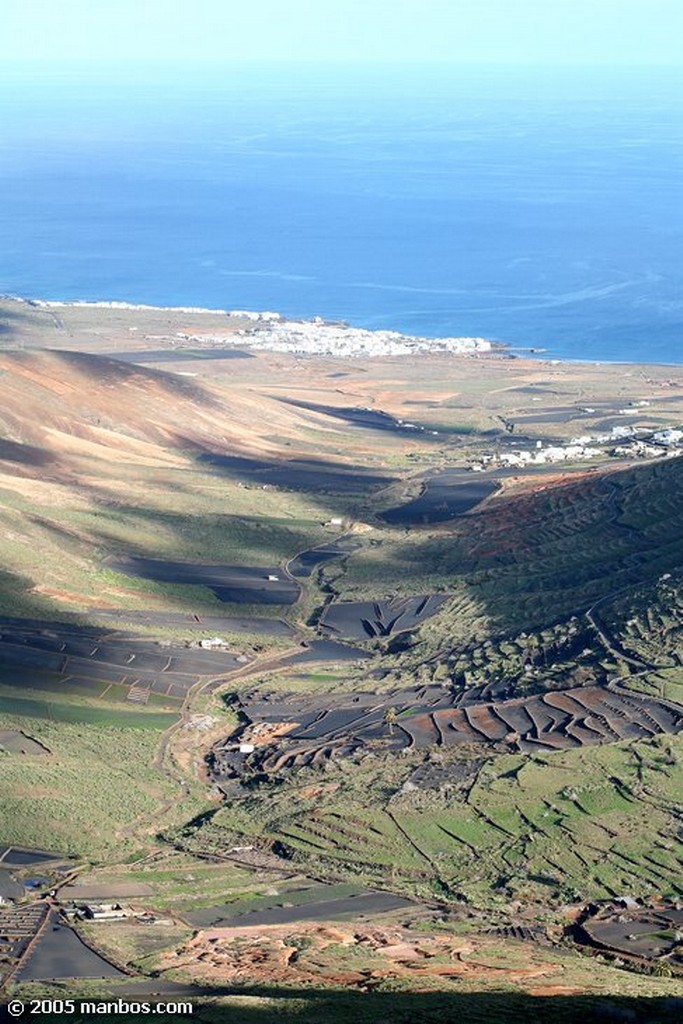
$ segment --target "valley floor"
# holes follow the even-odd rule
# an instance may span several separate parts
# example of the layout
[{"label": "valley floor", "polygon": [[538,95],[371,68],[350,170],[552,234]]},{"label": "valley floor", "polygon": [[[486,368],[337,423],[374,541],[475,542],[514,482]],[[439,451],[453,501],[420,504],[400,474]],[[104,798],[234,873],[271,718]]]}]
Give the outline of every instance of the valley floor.
[{"label": "valley floor", "polygon": [[682,998],[680,849],[674,837],[680,806],[683,706],[683,372],[680,368],[566,365],[487,354],[343,359],[252,348],[239,318],[189,311],[32,306],[6,300],[0,359],[0,815],[0,976],[12,996],[189,993],[208,1022],[227,1008],[257,1022],[289,1015],[293,1020],[432,1019],[578,1019],[579,1014],[649,1021],[672,1019],[672,1000]]}]

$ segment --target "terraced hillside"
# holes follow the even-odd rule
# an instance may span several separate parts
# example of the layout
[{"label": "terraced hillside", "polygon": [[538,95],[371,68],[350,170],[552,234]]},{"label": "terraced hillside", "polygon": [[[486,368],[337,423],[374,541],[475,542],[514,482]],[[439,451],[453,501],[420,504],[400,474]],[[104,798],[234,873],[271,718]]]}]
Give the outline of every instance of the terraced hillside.
[{"label": "terraced hillside", "polygon": [[468,902],[479,907],[496,907],[518,898],[528,906],[556,906],[559,902],[614,898],[625,893],[641,899],[666,896],[680,899],[680,846],[676,843],[677,801],[681,785],[681,737],[661,736],[550,751],[539,747],[506,754],[478,743],[453,747],[420,748],[399,757],[370,753],[354,763],[353,754],[289,770],[278,786],[246,794],[238,801],[230,790],[230,805],[197,828],[187,827],[175,836],[189,849],[218,852],[248,843],[275,850],[295,867],[370,884],[385,884],[406,894]]},{"label": "terraced hillside", "polygon": [[[404,751],[482,744],[501,751],[535,753],[647,738],[683,731],[683,706],[613,687],[588,686],[493,703],[479,703],[476,696],[445,694],[442,688],[430,687],[381,695],[359,692],[350,697],[283,697],[254,695],[238,702],[239,716],[249,723],[215,747],[210,761],[216,779],[262,773],[272,777],[290,768],[321,764],[329,758],[356,756],[380,749]],[[244,744],[257,746],[253,753],[241,753]]]},{"label": "terraced hillside", "polygon": [[402,595],[452,590],[459,581],[465,582],[469,599],[486,611],[489,632],[537,629],[583,610],[621,589],[653,581],[683,563],[683,458],[678,457],[628,469],[586,473],[560,480],[549,477],[530,478],[509,489],[503,499],[496,499],[438,532],[403,534],[385,530],[372,550],[350,561],[347,574],[338,583],[343,599],[383,595],[390,584]]},{"label": "terraced hillside", "polygon": [[[675,834],[677,787],[681,785],[681,601],[683,460],[671,459],[661,463],[533,487],[500,499],[439,532],[397,535],[386,528],[345,563],[344,571],[321,570],[336,598],[325,608],[321,629],[336,623],[382,652],[381,668],[371,662],[368,678],[377,680],[374,692],[356,676],[349,693],[287,694],[287,677],[233,699],[240,726],[212,750],[209,760],[214,777],[229,795],[229,810],[179,834],[180,842],[206,851],[250,841],[303,865],[376,884],[387,871],[400,891],[435,892],[489,905],[513,896],[542,902],[570,898],[607,898],[625,890],[641,897],[681,892]],[[428,606],[424,596],[403,597],[412,580],[423,589],[435,574],[439,588]],[[346,600],[371,579],[370,588],[386,596],[365,603]],[[409,613],[397,647],[391,613]]]}]

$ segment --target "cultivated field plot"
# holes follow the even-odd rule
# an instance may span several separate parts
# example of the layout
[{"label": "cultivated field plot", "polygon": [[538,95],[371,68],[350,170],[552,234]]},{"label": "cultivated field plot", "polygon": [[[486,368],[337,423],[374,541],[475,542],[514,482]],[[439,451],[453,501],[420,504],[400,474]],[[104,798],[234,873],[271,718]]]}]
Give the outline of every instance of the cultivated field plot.
[{"label": "cultivated field plot", "polygon": [[47,864],[54,865],[64,862],[64,855],[53,851],[49,851],[10,846],[0,847],[0,861],[3,867],[12,868],[37,867]]},{"label": "cultivated field plot", "polygon": [[319,459],[296,459],[270,462],[249,457],[208,452],[198,456],[199,462],[210,466],[237,480],[256,486],[276,487],[285,490],[311,492],[317,494],[364,494],[392,483],[397,477],[388,474],[370,471],[364,466],[330,462]]},{"label": "cultivated field plot", "polygon": [[437,524],[457,517],[472,509],[498,489],[498,473],[489,473],[484,479],[464,468],[453,468],[437,471],[425,481],[422,492],[418,497],[407,503],[388,510],[379,514],[379,518],[390,525],[407,527],[411,526]]},{"label": "cultivated field plot", "polygon": [[[364,693],[338,696],[252,696],[240,702],[240,710],[250,723],[213,749],[213,770],[218,778],[238,774],[243,764],[271,775],[292,768],[365,752],[379,745],[395,750],[487,744],[524,752],[558,751],[576,747],[647,738],[683,730],[683,710],[672,703],[627,691],[590,686],[541,694],[492,704],[467,703],[466,696],[457,697],[435,686],[380,695]],[[239,753],[239,743],[257,743],[254,753]]]},{"label": "cultivated field plot", "polygon": [[320,662],[329,662],[336,663],[357,661],[366,659],[370,656],[367,651],[331,640],[313,640],[306,643],[299,651],[285,660],[288,665],[314,664]]},{"label": "cultivated field plot", "polygon": [[294,635],[295,631],[287,622],[274,618],[263,618],[248,616],[223,616],[202,614],[147,611],[98,609],[91,609],[88,617],[94,621],[138,624],[148,627],[175,628],[192,630],[203,629],[219,635],[226,633],[244,633],[286,637]]},{"label": "cultivated field plot", "polygon": [[130,576],[168,583],[207,586],[221,602],[243,604],[288,605],[294,603],[299,595],[299,588],[294,582],[281,575],[281,571],[277,566],[265,567],[230,566],[129,557],[124,559],[118,558],[107,559],[107,564],[117,571]]},{"label": "cultivated field plot", "polygon": [[294,923],[301,921],[325,921],[343,918],[380,914],[414,906],[412,902],[400,896],[385,892],[370,892],[361,887],[321,884],[298,890],[286,890],[277,898],[264,897],[244,906],[240,902],[188,912],[182,915],[188,923],[197,928],[235,928],[268,926]]},{"label": "cultivated field plot", "polygon": [[53,910],[49,915],[42,932],[34,946],[19,966],[14,978],[15,982],[43,981],[79,978],[124,978],[128,976],[85,944],[74,930],[63,923],[58,913]]},{"label": "cultivated field plot", "polygon": [[298,578],[307,578],[311,576],[313,570],[320,565],[347,557],[360,548],[361,544],[350,535],[341,537],[335,540],[315,547],[301,553],[287,563],[287,569],[291,576]]},{"label": "cultivated field plot", "polygon": [[146,704],[152,693],[174,700],[182,700],[200,677],[222,676],[238,669],[244,663],[231,653],[160,645],[111,631],[68,624],[4,618],[0,619],[0,682],[8,686],[100,695],[115,687],[124,687],[119,695],[136,703]]},{"label": "cultivated field plot", "polygon": [[657,908],[630,908],[625,914],[623,907],[603,911],[583,922],[582,929],[589,941],[594,945],[615,951],[622,955],[650,960],[663,960],[673,968],[683,971],[683,953],[679,938],[683,922],[683,910],[674,906],[664,906]]},{"label": "cultivated field plot", "polygon": [[523,751],[550,750],[651,737],[663,733],[675,733],[683,729],[683,710],[654,698],[625,691],[610,690],[597,687],[582,687],[564,691],[556,691],[494,704],[468,706],[407,715],[399,720],[398,728],[407,738],[409,746],[449,745],[467,743],[504,741]]},{"label": "cultivated field plot", "polygon": [[10,871],[5,869],[0,864],[0,896],[5,900],[15,900],[24,896],[24,887],[14,879],[13,875]]},{"label": "cultivated field plot", "polygon": [[12,970],[43,923],[48,911],[47,905],[43,902],[20,906],[0,906],[0,984],[4,979],[4,973]]},{"label": "cultivated field plot", "polygon": [[332,635],[358,640],[389,635],[412,629],[437,612],[448,598],[446,594],[432,594],[406,598],[395,598],[389,601],[365,602],[335,602],[329,606],[319,624],[322,630]]}]

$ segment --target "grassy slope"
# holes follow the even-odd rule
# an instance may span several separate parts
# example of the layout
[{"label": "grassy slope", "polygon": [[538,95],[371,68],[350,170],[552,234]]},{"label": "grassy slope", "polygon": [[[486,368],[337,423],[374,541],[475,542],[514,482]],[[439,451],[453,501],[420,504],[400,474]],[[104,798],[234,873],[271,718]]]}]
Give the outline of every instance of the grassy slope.
[{"label": "grassy slope", "polygon": [[[307,457],[309,426],[294,408],[244,389],[219,391],[174,375],[69,353],[0,353],[0,563],[13,582],[0,599],[0,612],[15,608],[27,614],[37,595],[45,596],[57,614],[82,611],[93,603],[110,606],[175,610],[194,604],[220,607],[209,590],[132,580],[102,565],[106,555],[128,555],[270,566],[325,538],[321,523],[332,514],[344,514],[358,497],[328,493],[323,485],[292,492],[240,478],[239,470],[224,475],[196,459],[204,451],[218,451],[253,458],[271,459],[284,449],[288,458]],[[342,429],[326,443],[331,458],[344,437]],[[328,452],[319,450],[323,466]]]},{"label": "grassy slope", "polygon": [[174,795],[174,788],[150,766],[159,742],[160,729],[127,728],[125,713],[119,723],[112,713],[108,723],[52,721],[2,713],[1,720],[4,728],[23,729],[50,749],[50,756],[0,755],[0,816],[3,842],[42,848],[47,843],[66,853],[96,861],[107,859],[119,860],[140,847],[139,840],[127,839],[121,832],[141,818],[153,814],[160,804]]},{"label": "grassy slope", "polygon": [[468,598],[488,613],[493,629],[526,628],[553,620],[585,608],[614,589],[653,578],[683,561],[683,457],[631,469],[586,477],[512,496],[492,499],[483,508],[446,528],[433,532],[377,530],[371,546],[351,560],[341,583],[343,597],[382,596],[388,585],[403,593],[418,593],[464,585]]},{"label": "grassy slope", "polygon": [[[396,794],[420,759],[378,757],[357,767],[345,762],[320,770],[302,769],[276,790],[256,794],[221,810],[198,831],[185,832],[184,841],[192,849],[214,851],[247,841],[278,843],[298,863],[316,871],[399,889],[407,894],[465,899],[479,906],[499,906],[514,898],[537,904],[605,898],[627,892],[643,897],[661,892],[675,897],[681,893],[675,834],[677,796],[683,784],[683,745],[678,738],[666,737],[654,742],[620,744],[531,758],[520,755],[497,756],[486,762],[469,794],[455,787]],[[433,763],[448,766],[455,758],[438,754]]]}]

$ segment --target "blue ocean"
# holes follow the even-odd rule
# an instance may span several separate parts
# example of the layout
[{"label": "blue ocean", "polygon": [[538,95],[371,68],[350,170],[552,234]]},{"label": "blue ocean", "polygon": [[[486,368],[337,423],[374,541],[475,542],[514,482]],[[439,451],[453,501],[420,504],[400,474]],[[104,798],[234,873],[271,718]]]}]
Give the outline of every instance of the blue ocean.
[{"label": "blue ocean", "polygon": [[133,303],[272,310],[294,317],[320,317],[425,336],[475,335],[569,359],[681,362],[683,354],[683,81],[679,72],[662,69],[379,67],[267,65],[165,65],[151,61],[147,66],[5,67],[0,74],[0,293],[51,299],[121,300]]}]

